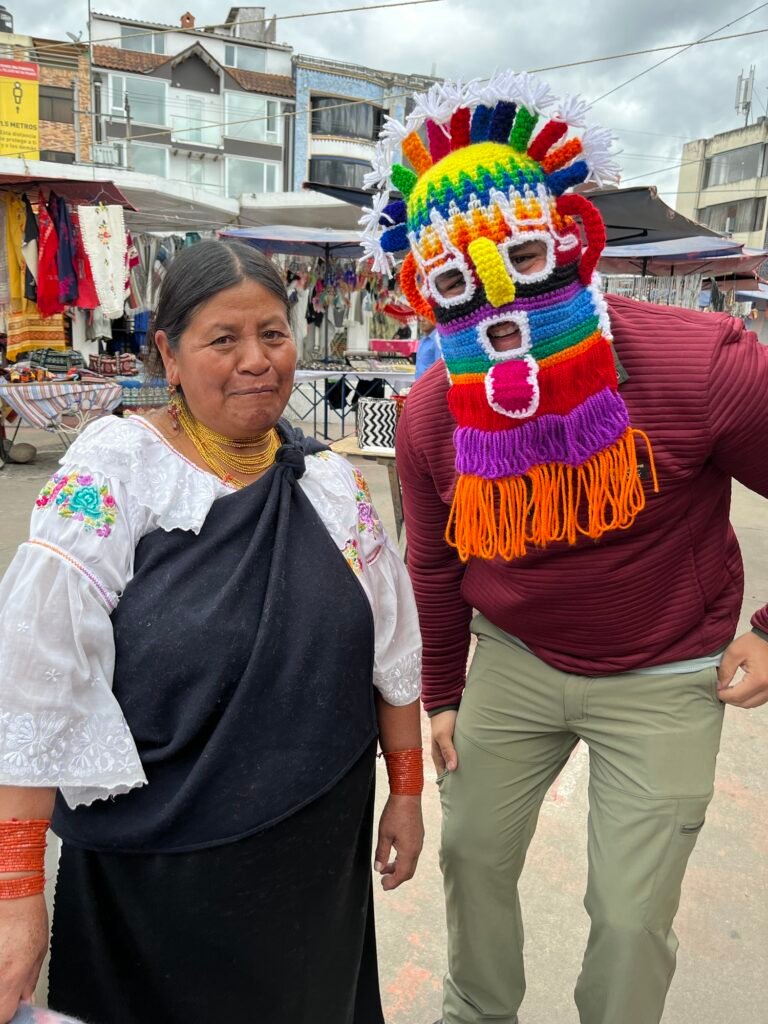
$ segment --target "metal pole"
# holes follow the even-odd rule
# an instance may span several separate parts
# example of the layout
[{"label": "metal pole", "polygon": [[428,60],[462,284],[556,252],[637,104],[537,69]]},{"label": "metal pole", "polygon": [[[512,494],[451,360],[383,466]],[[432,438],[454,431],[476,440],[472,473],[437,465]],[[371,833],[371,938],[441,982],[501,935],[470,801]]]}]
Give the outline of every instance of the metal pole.
[{"label": "metal pole", "polygon": [[126,160],[126,169],[132,169],[131,150],[131,112],[129,96],[126,90],[124,98],[124,107],[126,118],[126,131],[125,138]]},{"label": "metal pole", "polygon": [[81,158],[80,111],[80,101],[79,78],[75,77],[73,80],[73,114],[74,126],[75,148],[75,162],[79,165]]},{"label": "metal pole", "polygon": [[[329,359],[329,349],[328,326],[329,307],[326,305],[325,320],[324,343],[324,360],[327,365]],[[330,251],[330,245],[328,242],[325,247],[325,286],[324,291],[326,291],[328,286]]]}]

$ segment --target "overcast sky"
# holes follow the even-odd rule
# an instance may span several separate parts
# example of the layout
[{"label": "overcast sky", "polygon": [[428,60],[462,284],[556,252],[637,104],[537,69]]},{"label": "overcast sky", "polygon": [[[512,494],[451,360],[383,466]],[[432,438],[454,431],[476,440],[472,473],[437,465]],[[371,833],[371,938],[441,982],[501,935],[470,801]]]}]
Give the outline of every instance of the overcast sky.
[{"label": "overcast sky", "polygon": [[[711,0],[540,0],[522,5],[509,0],[443,0],[425,5],[284,21],[278,25],[278,41],[291,44],[297,51],[379,68],[452,77],[485,77],[495,69],[530,70],[665,45],[690,43],[755,8],[760,9],[718,33],[722,35],[768,29],[768,3],[746,0],[732,4]],[[667,201],[674,204],[679,170],[663,171],[679,162],[683,142],[742,125],[734,110],[736,78],[740,71],[756,64],[754,115],[765,114],[768,103],[768,32],[748,37],[694,47],[596,104],[591,119],[616,131],[621,153],[625,184],[656,184]],[[543,73],[556,92],[575,92],[593,100],[666,56],[667,52],[621,59]],[[86,0],[64,0],[55,6],[48,0],[26,0],[15,9],[14,0],[3,0],[16,17],[16,32],[59,39],[85,28],[87,16]],[[163,3],[161,21],[175,24],[187,1],[199,24],[224,21],[230,5],[209,0],[182,0],[175,6]],[[95,10],[153,20],[159,8],[156,0],[134,0],[119,7],[116,0],[93,0]],[[356,5],[356,0],[287,0],[278,7],[267,7],[267,14],[286,15]]]}]

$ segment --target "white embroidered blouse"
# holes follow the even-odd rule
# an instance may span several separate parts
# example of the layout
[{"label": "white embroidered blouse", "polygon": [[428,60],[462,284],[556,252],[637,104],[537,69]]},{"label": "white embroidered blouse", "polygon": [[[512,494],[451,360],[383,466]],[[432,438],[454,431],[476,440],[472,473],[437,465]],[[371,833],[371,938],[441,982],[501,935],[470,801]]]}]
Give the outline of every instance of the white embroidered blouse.
[{"label": "white embroidered blouse", "polygon": [[[110,416],[89,425],[61,460],[61,470],[44,486],[32,515],[30,537],[19,549],[0,586],[0,785],[58,787],[71,807],[122,793],[147,782],[133,739],[112,690],[114,645],[110,616],[133,572],[134,551],[141,537],[156,529],[200,531],[214,500],[231,492],[230,487],[185,459],[149,423],[138,416],[123,420]],[[306,471],[299,483],[361,584],[371,604],[375,626],[374,684],[388,703],[402,706],[416,700],[420,692],[421,646],[414,598],[405,567],[378,519],[363,476],[338,455],[324,451],[306,458]]]}]

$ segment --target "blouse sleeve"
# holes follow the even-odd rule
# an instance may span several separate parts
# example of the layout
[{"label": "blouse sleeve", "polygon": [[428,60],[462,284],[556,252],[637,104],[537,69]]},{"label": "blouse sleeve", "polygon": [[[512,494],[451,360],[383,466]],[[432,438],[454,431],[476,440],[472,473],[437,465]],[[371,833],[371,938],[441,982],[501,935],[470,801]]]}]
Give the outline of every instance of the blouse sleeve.
[{"label": "blouse sleeve", "polygon": [[358,578],[371,604],[375,628],[374,684],[387,702],[393,705],[406,705],[419,699],[421,684],[421,642],[414,596],[406,568],[384,529],[372,502],[368,486],[362,474],[341,456],[328,452],[321,452],[307,459],[307,470],[300,483],[351,569]]},{"label": "blouse sleeve", "polygon": [[399,706],[409,704],[419,699],[421,690],[421,641],[414,595],[405,565],[379,520],[365,478],[359,470],[353,468],[360,562],[360,580],[371,601],[375,625],[374,684],[388,703]]},{"label": "blouse sleeve", "polygon": [[112,689],[115,650],[110,616],[130,575],[141,512],[124,485],[103,475],[63,469],[46,484],[36,502],[28,541],[22,545],[0,584],[0,785],[58,787],[71,807],[122,793],[147,782],[134,743]]}]

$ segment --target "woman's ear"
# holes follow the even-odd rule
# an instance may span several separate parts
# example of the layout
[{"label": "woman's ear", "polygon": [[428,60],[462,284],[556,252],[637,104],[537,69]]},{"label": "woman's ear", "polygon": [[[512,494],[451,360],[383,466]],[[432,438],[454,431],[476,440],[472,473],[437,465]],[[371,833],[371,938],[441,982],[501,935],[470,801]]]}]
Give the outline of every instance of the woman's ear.
[{"label": "woman's ear", "polygon": [[167,334],[162,330],[158,330],[155,334],[154,339],[163,362],[165,368],[166,378],[170,384],[178,385],[180,380],[177,361],[173,350],[168,340]]}]

